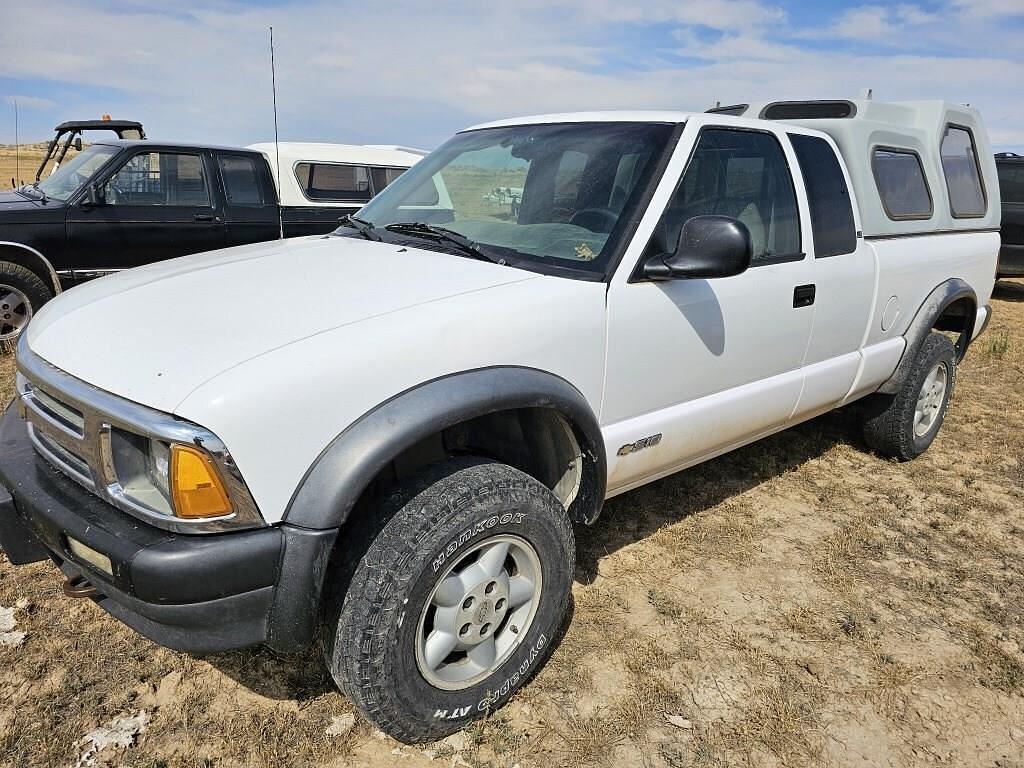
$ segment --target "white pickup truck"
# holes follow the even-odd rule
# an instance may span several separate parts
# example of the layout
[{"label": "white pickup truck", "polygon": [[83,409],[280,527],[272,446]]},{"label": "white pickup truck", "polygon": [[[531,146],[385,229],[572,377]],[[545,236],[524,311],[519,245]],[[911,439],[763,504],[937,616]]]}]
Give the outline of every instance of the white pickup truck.
[{"label": "white pickup truck", "polygon": [[87,598],[159,644],[196,653],[263,643],[282,652],[307,648],[320,636],[331,675],[370,720],[401,741],[438,738],[503,705],[544,663],[566,616],[574,573],[574,524],[593,524],[606,499],[861,398],[868,442],[882,454],[906,461],[926,450],[941,426],[959,362],[987,323],[1000,240],[997,174],[979,113],[952,104],[829,101],[743,105],[722,113],[633,112],[556,115],[491,123],[464,131],[412,167],[332,235],[253,245],[143,267],[74,288],[46,305],[29,325],[18,346],[18,398],[0,423],[0,544],[14,563],[50,556],[64,572],[66,594]]}]

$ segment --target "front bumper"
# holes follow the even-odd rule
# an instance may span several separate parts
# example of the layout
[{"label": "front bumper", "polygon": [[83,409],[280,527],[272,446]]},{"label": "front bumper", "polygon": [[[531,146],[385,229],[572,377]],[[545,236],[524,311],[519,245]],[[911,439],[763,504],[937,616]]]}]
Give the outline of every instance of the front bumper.
[{"label": "front bumper", "polygon": [[[99,593],[92,598],[99,606],[146,637],[172,649],[200,653],[218,651],[265,643],[281,650],[295,650],[308,644],[312,637],[322,576],[337,531],[310,531],[283,526],[229,533],[201,535],[180,534],[159,529],[121,512],[57,471],[35,452],[16,407],[11,406],[0,419],[0,547],[14,565],[50,557],[67,576],[85,578]],[[76,557],[69,548],[69,536],[110,558],[112,575]]]}]

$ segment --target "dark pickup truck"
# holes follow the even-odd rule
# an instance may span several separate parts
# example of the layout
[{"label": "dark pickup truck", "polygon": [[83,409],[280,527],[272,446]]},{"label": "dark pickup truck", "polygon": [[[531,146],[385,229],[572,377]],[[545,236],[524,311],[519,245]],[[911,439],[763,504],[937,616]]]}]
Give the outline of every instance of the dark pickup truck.
[{"label": "dark pickup truck", "polygon": [[1012,153],[998,153],[996,159],[1002,204],[1001,245],[998,270],[998,277],[1024,277],[1024,156]]},{"label": "dark pickup truck", "polygon": [[252,149],[134,140],[113,140],[94,143],[61,164],[53,174],[33,184],[0,194],[0,343],[13,343],[37,310],[62,289],[100,275],[174,257],[277,238],[326,233],[336,228],[340,217],[354,212],[419,158],[421,153],[397,148],[292,143],[280,145],[281,174],[286,182],[280,201],[268,154]]}]

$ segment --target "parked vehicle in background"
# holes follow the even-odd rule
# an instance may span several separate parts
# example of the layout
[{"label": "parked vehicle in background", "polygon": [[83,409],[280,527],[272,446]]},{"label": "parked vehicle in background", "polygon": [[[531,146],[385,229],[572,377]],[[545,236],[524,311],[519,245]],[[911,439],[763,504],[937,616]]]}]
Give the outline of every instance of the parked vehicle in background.
[{"label": "parked vehicle in background", "polygon": [[[284,237],[328,233],[338,226],[339,218],[358,209],[426,153],[411,150],[344,145],[280,143],[283,181],[280,198],[275,184],[277,153],[271,144],[252,149],[138,140],[97,141],[61,164],[53,174],[0,196],[0,342],[13,342],[44,303],[68,286],[102,275],[174,257],[279,238],[283,229]],[[63,131],[70,137],[74,128]]]},{"label": "parked vehicle in background", "polygon": [[54,138],[49,141],[43,158],[35,174],[35,181],[39,182],[47,170],[47,166],[53,162],[46,176],[56,172],[72,147],[79,153],[83,148],[82,137],[85,132],[101,131],[114,133],[118,139],[139,140],[146,138],[142,123],[135,121],[111,119],[108,114],[99,120],[69,121],[56,125]]},{"label": "parked vehicle in background", "polygon": [[[546,662],[567,619],[575,564],[574,526],[594,523],[604,500],[862,398],[861,416],[869,445],[886,456],[909,461],[930,447],[943,422],[960,362],[988,321],[999,243],[995,162],[978,111],[941,102],[856,102],[765,104],[766,118],[668,112],[583,113],[508,120],[464,130],[404,174],[330,236],[258,245],[157,264],[85,286],[45,306],[18,345],[17,402],[0,420],[0,535],[12,563],[52,557],[67,577],[65,592],[88,598],[149,638],[175,649],[206,652],[263,643],[281,652],[299,651],[321,637],[330,674],[369,721],[407,743],[438,738],[500,708]],[[514,205],[494,189],[522,190]]]},{"label": "parked vehicle in background", "polygon": [[[337,227],[339,215],[354,213],[385,188],[427,152],[422,150],[393,146],[370,146],[291,142],[279,144],[279,156],[273,143],[251,144],[248,149],[262,153],[266,159],[279,191],[286,237],[324,233]],[[282,179],[277,178],[278,161]]]},{"label": "parked vehicle in background", "polygon": [[999,179],[1002,211],[1001,234],[1001,244],[998,272],[1000,277],[1024,276],[1024,156],[1007,152],[995,155]]}]

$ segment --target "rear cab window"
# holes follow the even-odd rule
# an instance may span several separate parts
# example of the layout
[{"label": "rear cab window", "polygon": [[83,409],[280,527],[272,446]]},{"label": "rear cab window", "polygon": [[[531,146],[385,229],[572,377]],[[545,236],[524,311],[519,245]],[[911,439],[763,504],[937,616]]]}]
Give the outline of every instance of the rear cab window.
[{"label": "rear cab window", "polygon": [[979,170],[977,154],[973,136],[969,129],[950,124],[946,129],[941,145],[941,161],[948,191],[951,213],[955,218],[978,217],[984,216],[987,210],[987,202]]},{"label": "rear cab window", "polygon": [[933,202],[920,157],[914,150],[895,147],[875,147],[872,153],[871,163],[877,189],[886,214],[891,220],[906,220],[929,219],[933,213]]},{"label": "rear cab window", "polygon": [[857,235],[851,197],[841,166],[835,152],[828,142],[819,137],[796,134],[788,134],[803,177],[808,199],[815,253],[817,259],[851,253],[857,249]]}]

